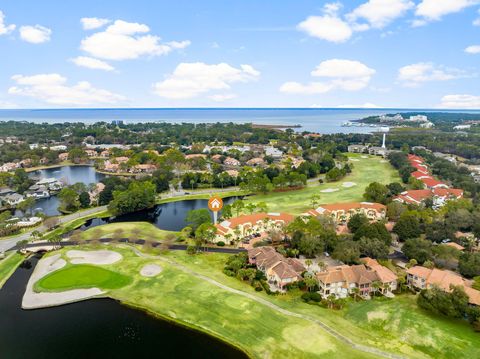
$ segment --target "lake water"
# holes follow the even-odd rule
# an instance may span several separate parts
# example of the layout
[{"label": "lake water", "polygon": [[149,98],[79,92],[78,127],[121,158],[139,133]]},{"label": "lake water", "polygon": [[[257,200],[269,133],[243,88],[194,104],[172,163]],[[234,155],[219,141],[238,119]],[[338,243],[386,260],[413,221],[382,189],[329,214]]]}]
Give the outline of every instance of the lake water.
[{"label": "lake water", "polygon": [[[326,108],[316,109],[312,108],[296,109],[278,109],[266,108],[260,109],[252,108],[232,109],[213,108],[195,109],[190,109],[56,109],[34,110],[0,110],[0,120],[11,120],[54,123],[65,122],[78,122],[93,123],[99,121],[106,121],[121,120],[126,123],[145,122],[168,122],[175,123],[188,122],[192,123],[221,122],[245,123],[293,125],[298,124],[302,125],[301,130],[305,130],[323,133],[363,133],[371,131],[371,128],[353,127],[340,127],[343,122],[359,119],[369,116],[390,113],[413,112],[439,112],[440,110],[425,109],[330,109]],[[441,110],[443,112],[480,113],[480,111],[472,110]]]},{"label": "lake water", "polygon": [[123,306],[114,300],[106,299],[97,299],[51,308],[27,311],[21,309],[21,300],[28,280],[38,259],[32,258],[30,267],[20,267],[6,283],[0,291],[0,358],[11,359],[40,358],[57,359],[117,358],[202,358],[247,358],[243,353],[210,336],[153,318],[143,312]]},{"label": "lake water", "polygon": [[[89,220],[80,228],[82,230],[104,224],[108,223],[142,221],[150,222],[159,228],[172,231],[179,231],[188,225],[185,221],[186,216],[190,210],[207,208],[208,200],[182,200],[182,201],[160,204],[151,209],[148,209],[110,218],[97,218]],[[236,199],[232,197],[224,199],[224,203],[227,204],[231,203]]]},{"label": "lake water", "polygon": [[[86,184],[97,183],[106,176],[100,173],[96,172],[94,168],[90,166],[61,166],[63,167],[52,168],[35,171],[29,173],[29,176],[36,179],[55,178],[62,181],[67,184],[70,185],[80,182]],[[59,205],[59,200],[55,195],[50,197],[37,200],[34,208],[40,208],[46,215],[50,216],[59,215],[60,213],[57,209]]]}]

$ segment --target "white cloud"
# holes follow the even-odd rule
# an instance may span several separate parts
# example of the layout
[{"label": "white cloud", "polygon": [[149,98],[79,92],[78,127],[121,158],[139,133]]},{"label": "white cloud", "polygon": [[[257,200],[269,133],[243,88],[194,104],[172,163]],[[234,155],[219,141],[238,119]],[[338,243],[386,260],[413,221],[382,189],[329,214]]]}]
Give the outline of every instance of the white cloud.
[{"label": "white cloud", "polygon": [[0,35],[3,35],[8,34],[13,31],[16,27],[17,26],[13,24],[7,25],[5,23],[5,16],[3,12],[1,10],[0,13]]},{"label": "white cloud", "polygon": [[[480,17],[479,17],[473,21],[473,25],[476,26],[480,26]],[[480,15],[480,10],[478,12]]]},{"label": "white cloud", "polygon": [[480,109],[480,96],[471,95],[465,94],[454,94],[450,95],[442,96],[441,103],[438,107],[452,109]]},{"label": "white cloud", "polygon": [[125,97],[103,89],[98,89],[92,86],[89,82],[83,81],[71,86],[67,85],[67,79],[59,74],[53,73],[49,74],[40,74],[31,76],[17,75],[12,76],[12,80],[16,82],[16,86],[10,87],[8,91],[9,94],[31,97],[50,104],[66,106],[66,105],[79,106],[85,106],[103,104],[114,104],[125,99]]},{"label": "white cloud", "polygon": [[306,19],[297,25],[297,29],[304,32],[313,37],[332,42],[339,43],[347,41],[352,35],[353,31],[347,22],[338,17],[337,13],[341,7],[341,3],[328,3],[323,6],[323,16],[310,16]]},{"label": "white cloud", "polygon": [[93,69],[97,69],[107,71],[113,71],[114,69],[115,68],[106,62],[94,58],[82,56],[81,56],[74,58],[70,60],[78,66]]},{"label": "white cloud", "polygon": [[165,55],[175,49],[182,49],[190,45],[190,41],[185,41],[177,42],[177,41],[162,43],[160,37],[148,34],[150,30],[146,24],[131,23],[121,20],[116,20],[113,24],[108,26],[104,31],[94,33],[93,35],[87,37],[81,41],[81,49],[90,55],[97,58],[109,60],[122,60],[135,59],[144,56],[152,56]]},{"label": "white cloud", "polygon": [[417,6],[415,14],[420,17],[422,17],[430,21],[439,20],[444,16],[453,13],[459,12],[466,8],[480,3],[480,0],[422,0]]},{"label": "white cloud", "polygon": [[409,0],[369,0],[369,1],[359,6],[347,15],[348,20],[354,22],[359,19],[363,19],[367,21],[369,25],[375,28],[382,28],[384,27],[396,19],[403,16],[409,10],[413,8],[415,4]]},{"label": "white cloud", "polygon": [[93,17],[89,18],[81,18],[81,23],[84,30],[90,30],[99,28],[111,22],[111,20],[103,18],[100,18]]},{"label": "white cloud", "polygon": [[280,87],[280,91],[285,93],[302,94],[308,95],[325,93],[337,89],[347,91],[356,91],[365,88],[369,83],[376,71],[370,68],[361,62],[352,60],[336,59],[332,59],[321,62],[310,74],[315,77],[321,77],[325,79],[324,81],[317,81],[306,84],[302,84],[297,82],[286,82]]},{"label": "white cloud", "polygon": [[480,45],[471,45],[473,46],[469,46],[463,50],[467,53],[472,54],[479,54],[480,52]]},{"label": "white cloud", "polygon": [[29,43],[38,44],[50,41],[50,37],[52,32],[50,29],[40,25],[36,25],[34,26],[21,26],[19,30],[21,39]]},{"label": "white cloud", "polygon": [[308,18],[297,25],[297,29],[302,31],[313,37],[332,42],[339,43],[347,41],[352,35],[353,32],[348,23],[339,18],[339,17],[326,14],[322,16],[309,16]]},{"label": "white cloud", "polygon": [[[164,81],[158,82],[153,85],[155,93],[162,97],[170,99],[189,99],[216,90],[226,90],[230,89],[232,83],[253,81],[258,79],[261,74],[250,65],[241,65],[240,68],[236,68],[226,63],[212,64],[207,64],[200,62],[195,63],[180,63],[173,72]],[[217,100],[221,98],[217,96]]]},{"label": "white cloud", "polygon": [[439,66],[429,62],[422,62],[418,63],[405,66],[399,69],[398,76],[398,80],[402,82],[405,87],[416,87],[425,82],[436,81],[445,81],[465,77],[465,73],[458,69]]}]

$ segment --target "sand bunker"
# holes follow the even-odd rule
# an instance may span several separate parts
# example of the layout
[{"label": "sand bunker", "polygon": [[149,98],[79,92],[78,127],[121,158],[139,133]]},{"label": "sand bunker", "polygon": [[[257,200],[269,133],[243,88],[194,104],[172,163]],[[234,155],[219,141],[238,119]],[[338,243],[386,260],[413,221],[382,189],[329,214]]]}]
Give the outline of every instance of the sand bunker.
[{"label": "sand bunker", "polygon": [[319,192],[325,193],[329,193],[338,191],[340,189],[328,188],[323,190],[322,190]]},{"label": "sand bunker", "polygon": [[365,155],[364,155],[363,155],[360,157],[365,159],[369,157]]},{"label": "sand bunker", "polygon": [[162,270],[163,269],[159,266],[155,264],[148,264],[144,266],[143,266],[140,272],[141,275],[145,277],[153,277],[159,274]]},{"label": "sand bunker", "polygon": [[60,305],[74,302],[91,298],[106,293],[97,288],[81,289],[73,290],[55,293],[36,293],[33,289],[35,283],[46,275],[64,267],[66,263],[64,259],[60,259],[60,253],[40,260],[37,265],[28,282],[22,301],[22,309],[32,309],[48,307]]},{"label": "sand bunker", "polygon": [[66,254],[72,264],[84,264],[105,265],[112,264],[119,261],[123,258],[122,255],[117,252],[112,251],[108,250],[88,251],[74,250],[69,250]]},{"label": "sand bunker", "polygon": [[361,161],[358,159],[350,159],[350,161],[357,162]]},{"label": "sand bunker", "polygon": [[342,184],[342,187],[348,188],[351,187],[358,185],[354,182],[346,182]]},{"label": "sand bunker", "polygon": [[387,163],[387,161],[385,160],[380,160],[380,163]]}]

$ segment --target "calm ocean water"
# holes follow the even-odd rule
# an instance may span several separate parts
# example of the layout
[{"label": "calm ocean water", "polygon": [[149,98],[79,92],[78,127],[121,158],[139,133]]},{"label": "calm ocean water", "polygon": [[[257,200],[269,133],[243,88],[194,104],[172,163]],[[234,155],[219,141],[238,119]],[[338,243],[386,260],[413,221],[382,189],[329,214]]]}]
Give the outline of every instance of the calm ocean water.
[{"label": "calm ocean water", "polygon": [[[325,133],[351,132],[362,133],[373,131],[368,127],[341,127],[342,123],[373,115],[377,115],[389,113],[416,112],[436,112],[440,110],[378,109],[238,109],[220,109],[215,109],[58,109],[36,110],[0,110],[0,120],[5,121],[9,120],[53,123],[64,122],[81,122],[90,123],[100,121],[122,120],[126,123],[145,122],[165,122],[178,123],[187,122],[191,123],[220,122],[246,123],[286,125],[293,125],[300,124],[303,130]],[[465,110],[459,111],[449,110],[448,112],[478,113],[480,117],[480,110]],[[447,112],[445,109],[440,112]]]}]

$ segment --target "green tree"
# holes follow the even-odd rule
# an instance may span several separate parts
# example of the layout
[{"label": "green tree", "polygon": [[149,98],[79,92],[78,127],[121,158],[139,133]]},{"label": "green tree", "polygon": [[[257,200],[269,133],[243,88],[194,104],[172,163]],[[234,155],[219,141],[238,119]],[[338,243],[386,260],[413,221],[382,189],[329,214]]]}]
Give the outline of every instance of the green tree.
[{"label": "green tree", "polygon": [[388,197],[389,192],[388,188],[384,185],[380,183],[376,182],[372,182],[366,187],[364,195],[363,194],[364,199],[371,202],[386,203],[387,195]]},{"label": "green tree", "polygon": [[197,231],[195,230],[201,225],[205,223],[211,223],[211,219],[210,212],[206,209],[198,209],[194,210],[191,210],[188,212],[185,220],[188,224],[188,225],[192,227],[193,231]]},{"label": "green tree", "polygon": [[60,207],[62,210],[69,211],[75,211],[80,207],[80,203],[78,197],[79,197],[76,191],[70,187],[65,187],[59,192],[58,197],[60,200]]},{"label": "green tree", "polygon": [[397,234],[400,240],[404,241],[411,238],[415,238],[420,236],[421,232],[420,223],[417,217],[413,214],[405,212],[400,218],[393,228],[393,232]]},{"label": "green tree", "polygon": [[353,233],[355,233],[358,229],[364,225],[368,225],[369,221],[367,217],[362,213],[357,213],[352,216],[351,217],[347,224],[349,230]]},{"label": "green tree", "polygon": [[25,213],[27,213],[31,212],[32,207],[35,205],[35,199],[32,197],[26,197],[23,201],[18,204],[16,208],[21,211]]},{"label": "green tree", "polygon": [[134,181],[129,184],[128,189],[124,190],[118,190],[113,192],[113,199],[108,206],[109,209],[113,214],[118,215],[138,211],[144,209],[153,207],[155,203],[156,186],[150,181]]},{"label": "green tree", "polygon": [[408,240],[403,244],[402,250],[406,257],[410,259],[415,259],[418,263],[423,264],[425,261],[433,259],[432,247],[433,247],[431,242],[427,240],[417,238],[413,238]]},{"label": "green tree", "polygon": [[90,206],[90,197],[89,193],[84,191],[80,193],[79,198],[80,205],[82,208],[86,208]]},{"label": "green tree", "polygon": [[342,240],[344,241],[339,241],[332,254],[332,257],[343,262],[347,264],[354,264],[359,262],[360,254],[360,250],[358,242],[350,240]]}]

